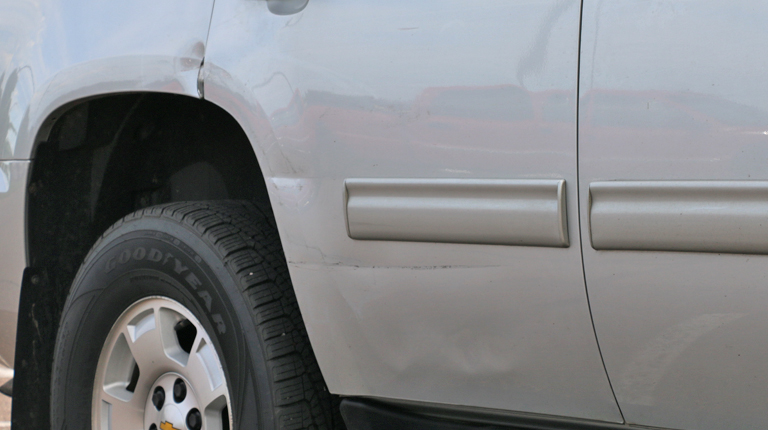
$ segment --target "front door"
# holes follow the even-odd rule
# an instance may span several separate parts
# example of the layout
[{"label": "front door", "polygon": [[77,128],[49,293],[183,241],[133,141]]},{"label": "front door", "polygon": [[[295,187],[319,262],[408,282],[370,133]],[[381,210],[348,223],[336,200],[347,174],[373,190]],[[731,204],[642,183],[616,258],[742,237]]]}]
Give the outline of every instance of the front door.
[{"label": "front door", "polygon": [[[580,2],[573,0],[408,1],[312,0],[301,10],[302,1],[217,0],[203,70],[205,98],[234,113],[251,140],[265,175],[300,305],[323,375],[333,393],[621,421],[595,342],[582,274],[576,187],[576,96]],[[297,4],[294,10],[275,10],[275,6]]]}]

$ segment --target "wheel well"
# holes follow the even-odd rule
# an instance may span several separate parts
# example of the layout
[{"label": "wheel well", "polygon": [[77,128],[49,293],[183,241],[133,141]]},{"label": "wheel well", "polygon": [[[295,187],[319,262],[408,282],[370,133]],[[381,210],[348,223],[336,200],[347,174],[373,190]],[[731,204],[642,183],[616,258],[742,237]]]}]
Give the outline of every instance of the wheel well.
[{"label": "wheel well", "polygon": [[227,112],[209,102],[184,96],[146,93],[136,93],[100,97],[75,104],[58,116],[46,140],[37,146],[30,175],[27,204],[27,238],[29,267],[25,273],[22,288],[17,339],[13,423],[22,428],[49,427],[49,402],[51,363],[60,314],[72,281],[83,259],[100,234],[121,217],[147,206],[178,201],[232,199],[247,200],[261,207],[269,207],[267,191],[257,160],[247,137],[239,125]]}]

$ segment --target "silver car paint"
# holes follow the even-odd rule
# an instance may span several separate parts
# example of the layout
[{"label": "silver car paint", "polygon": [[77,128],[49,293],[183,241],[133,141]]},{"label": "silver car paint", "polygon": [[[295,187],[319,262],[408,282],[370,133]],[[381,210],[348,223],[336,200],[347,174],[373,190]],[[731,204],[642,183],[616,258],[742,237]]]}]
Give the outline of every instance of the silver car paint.
[{"label": "silver car paint", "polygon": [[[265,2],[242,0],[216,0],[203,74],[206,98],[232,113],[251,139],[267,181],[293,281],[315,352],[330,390],[336,394],[371,396],[621,421],[594,338],[583,281],[580,247],[554,248],[354,240],[348,237],[344,215],[344,180],[350,178],[436,178],[565,180],[565,184],[576,184],[575,101],[579,21],[579,1],[489,1],[479,5],[453,0],[439,2],[334,0],[312,1],[298,14],[280,16],[270,13]],[[577,217],[567,219],[570,243],[579,243]],[[577,214],[576,192],[567,192],[567,213]]]},{"label": "silver car paint", "polygon": [[[761,1],[584,1],[581,68],[579,153],[582,232],[589,232],[587,205],[590,185],[599,181],[643,181],[658,185],[670,180],[725,181],[768,180],[768,59],[764,49],[768,44],[768,3]],[[761,255],[620,251],[595,251],[587,237],[582,238],[587,282],[596,331],[610,379],[627,422],[680,429],[765,428],[768,408],[768,345],[764,338],[768,330],[768,257]],[[674,227],[674,218],[659,218],[659,228],[681,235],[689,226]],[[718,204],[717,196],[710,193],[704,204],[710,207]],[[627,225],[628,236],[640,232]],[[745,227],[754,226],[747,216]]]},{"label": "silver car paint", "polygon": [[[65,109],[70,102],[99,95],[131,91],[154,91],[198,96],[198,77],[214,0],[193,2],[142,0],[126,2],[96,2],[83,0],[64,2],[49,0],[32,1],[0,0],[0,160],[29,160],[36,140],[44,140],[58,110]],[[27,163],[2,163],[3,179],[7,181],[5,192],[0,187],[0,244],[0,298],[3,304],[0,310],[0,363],[13,361],[17,309],[22,273],[26,265],[24,226]]]}]

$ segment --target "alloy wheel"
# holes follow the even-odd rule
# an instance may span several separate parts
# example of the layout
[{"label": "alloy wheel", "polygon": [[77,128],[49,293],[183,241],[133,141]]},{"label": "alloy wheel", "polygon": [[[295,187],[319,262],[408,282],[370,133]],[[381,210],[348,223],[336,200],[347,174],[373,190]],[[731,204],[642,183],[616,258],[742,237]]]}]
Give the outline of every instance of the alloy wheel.
[{"label": "alloy wheel", "polygon": [[210,337],[193,313],[176,301],[163,297],[149,297],[136,302],[123,312],[111,329],[100,354],[94,383],[92,407],[93,428],[104,430],[132,429],[163,430],[227,430],[232,427],[229,415],[230,397],[220,358]]}]

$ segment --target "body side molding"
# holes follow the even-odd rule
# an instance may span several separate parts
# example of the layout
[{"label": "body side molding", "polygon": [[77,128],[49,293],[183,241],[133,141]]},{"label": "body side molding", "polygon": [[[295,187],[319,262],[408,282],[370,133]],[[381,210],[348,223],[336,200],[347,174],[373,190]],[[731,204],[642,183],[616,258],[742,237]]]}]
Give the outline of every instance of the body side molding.
[{"label": "body side molding", "polygon": [[569,247],[565,201],[565,180],[441,179],[365,179],[355,178],[345,180],[345,212],[349,237],[362,240],[408,241],[563,247]]},{"label": "body side molding", "polygon": [[597,250],[639,250],[701,252],[745,253],[763,254],[768,252],[768,181],[609,181],[590,183],[590,235],[593,248]]}]

